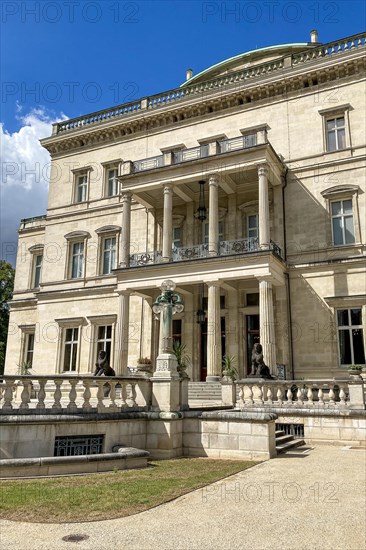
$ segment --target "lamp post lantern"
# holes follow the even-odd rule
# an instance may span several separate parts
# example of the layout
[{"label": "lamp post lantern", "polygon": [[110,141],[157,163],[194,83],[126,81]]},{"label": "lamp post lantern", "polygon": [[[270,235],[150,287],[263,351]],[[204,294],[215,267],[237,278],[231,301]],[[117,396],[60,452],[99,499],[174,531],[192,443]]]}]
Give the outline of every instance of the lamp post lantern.
[{"label": "lamp post lantern", "polygon": [[157,360],[156,370],[154,375],[161,376],[163,373],[174,378],[178,376],[176,356],[173,351],[173,341],[172,318],[175,313],[180,313],[185,309],[180,295],[174,291],[176,286],[173,280],[165,280],[161,285],[162,292],[157,298],[152,307],[154,314],[160,314],[161,330],[161,339],[159,343],[159,354]]}]

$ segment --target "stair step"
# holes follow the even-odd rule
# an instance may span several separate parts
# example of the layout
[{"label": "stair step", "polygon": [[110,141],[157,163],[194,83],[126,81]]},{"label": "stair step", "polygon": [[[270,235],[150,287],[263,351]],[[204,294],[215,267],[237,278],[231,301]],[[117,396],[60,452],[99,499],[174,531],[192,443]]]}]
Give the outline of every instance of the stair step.
[{"label": "stair step", "polygon": [[291,449],[305,445],[305,441],[302,439],[294,439],[292,440],[282,444],[276,445],[276,449],[278,453],[282,453],[287,451],[287,450]]},{"label": "stair step", "polygon": [[285,435],[276,436],[276,444],[280,444],[295,440],[293,435],[289,435],[283,434]]},{"label": "stair step", "polygon": [[285,435],[285,431],[283,430],[276,430],[275,433],[276,438],[281,436],[284,435]]}]

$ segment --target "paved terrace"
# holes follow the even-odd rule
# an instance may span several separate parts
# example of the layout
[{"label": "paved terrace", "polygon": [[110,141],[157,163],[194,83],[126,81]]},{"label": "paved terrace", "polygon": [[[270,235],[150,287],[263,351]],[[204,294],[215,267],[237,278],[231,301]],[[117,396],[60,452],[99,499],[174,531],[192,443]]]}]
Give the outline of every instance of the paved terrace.
[{"label": "paved terrace", "polygon": [[[365,492],[366,478],[365,449],[320,446],[316,448],[283,455],[168,503],[137,515],[108,521],[72,524],[29,524],[0,520],[0,545],[3,550],[53,550],[73,548],[92,550],[126,549],[133,550],[217,550],[225,549],[237,550],[293,550],[336,549],[363,550],[366,546],[366,527]],[[86,540],[77,543],[65,542],[61,538],[72,534],[88,535]]]}]

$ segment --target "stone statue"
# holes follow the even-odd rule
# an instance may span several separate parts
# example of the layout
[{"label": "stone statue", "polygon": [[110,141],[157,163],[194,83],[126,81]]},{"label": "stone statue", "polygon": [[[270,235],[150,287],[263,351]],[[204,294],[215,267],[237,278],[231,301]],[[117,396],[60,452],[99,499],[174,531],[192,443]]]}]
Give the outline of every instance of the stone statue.
[{"label": "stone statue", "polygon": [[[98,356],[96,364],[96,368],[93,376],[115,376],[115,371],[108,363],[106,352],[104,350],[100,350]],[[104,397],[108,397],[111,389],[111,385],[107,382],[103,387],[104,391]]]},{"label": "stone statue", "polygon": [[270,373],[269,367],[264,363],[262,347],[260,343],[255,343],[252,350],[251,362],[252,368],[251,372],[249,376],[252,377],[269,379],[273,379]]},{"label": "stone statue", "polygon": [[115,376],[115,372],[114,370],[108,363],[106,352],[104,350],[100,350],[98,356],[96,364],[96,368],[94,374],[94,376]]}]

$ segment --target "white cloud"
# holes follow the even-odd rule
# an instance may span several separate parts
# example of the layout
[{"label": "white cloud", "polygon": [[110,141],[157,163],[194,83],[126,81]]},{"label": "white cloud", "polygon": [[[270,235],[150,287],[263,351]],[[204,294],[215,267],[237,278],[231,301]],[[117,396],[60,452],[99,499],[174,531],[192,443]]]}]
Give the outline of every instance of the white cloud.
[{"label": "white cloud", "polygon": [[[53,118],[42,108],[38,108],[19,118],[22,123],[20,130],[11,134],[0,123],[1,156],[1,257],[14,264],[17,241],[17,230],[19,226],[20,219],[45,214],[47,205],[48,183],[50,160],[50,154],[40,145],[39,140],[51,135]],[[57,120],[68,118],[62,115],[57,117]],[[16,110],[21,113],[21,106]]]}]

